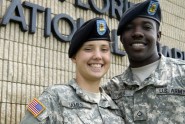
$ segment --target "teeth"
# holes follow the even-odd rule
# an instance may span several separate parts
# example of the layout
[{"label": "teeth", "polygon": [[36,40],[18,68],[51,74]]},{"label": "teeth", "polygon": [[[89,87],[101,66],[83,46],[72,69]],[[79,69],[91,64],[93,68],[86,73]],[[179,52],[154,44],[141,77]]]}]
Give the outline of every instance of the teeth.
[{"label": "teeth", "polygon": [[91,64],[91,67],[100,68],[101,66],[101,64]]},{"label": "teeth", "polygon": [[145,45],[140,43],[134,43],[136,44],[132,44],[132,46],[136,47],[140,47]]}]

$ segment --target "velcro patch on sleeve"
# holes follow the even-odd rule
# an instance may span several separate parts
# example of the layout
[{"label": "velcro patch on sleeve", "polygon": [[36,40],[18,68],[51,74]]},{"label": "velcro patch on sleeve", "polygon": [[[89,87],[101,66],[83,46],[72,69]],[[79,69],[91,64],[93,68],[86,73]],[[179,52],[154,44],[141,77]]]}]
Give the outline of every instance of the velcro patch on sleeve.
[{"label": "velcro patch on sleeve", "polygon": [[27,107],[28,111],[30,111],[34,116],[35,117],[36,117],[42,113],[45,109],[45,107],[38,99],[34,98],[28,105]]}]

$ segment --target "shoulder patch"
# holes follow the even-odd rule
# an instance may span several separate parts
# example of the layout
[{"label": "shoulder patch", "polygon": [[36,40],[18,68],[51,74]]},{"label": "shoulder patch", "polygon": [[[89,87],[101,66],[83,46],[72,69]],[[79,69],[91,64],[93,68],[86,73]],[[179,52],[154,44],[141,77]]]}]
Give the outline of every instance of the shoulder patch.
[{"label": "shoulder patch", "polygon": [[38,99],[34,98],[28,105],[27,107],[28,111],[30,111],[34,116],[35,117],[36,117],[42,113],[45,109],[45,107]]}]

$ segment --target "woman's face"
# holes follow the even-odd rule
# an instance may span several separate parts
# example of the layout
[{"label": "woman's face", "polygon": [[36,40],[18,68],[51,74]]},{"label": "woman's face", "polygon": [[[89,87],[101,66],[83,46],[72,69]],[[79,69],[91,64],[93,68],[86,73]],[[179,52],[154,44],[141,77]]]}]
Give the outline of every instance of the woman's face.
[{"label": "woman's face", "polygon": [[111,58],[110,46],[108,41],[104,40],[97,40],[95,41],[89,41],[85,42],[72,59],[72,60],[76,65],[76,76],[88,81],[89,80],[93,81],[94,80],[96,81],[101,79],[108,70],[110,66]]}]

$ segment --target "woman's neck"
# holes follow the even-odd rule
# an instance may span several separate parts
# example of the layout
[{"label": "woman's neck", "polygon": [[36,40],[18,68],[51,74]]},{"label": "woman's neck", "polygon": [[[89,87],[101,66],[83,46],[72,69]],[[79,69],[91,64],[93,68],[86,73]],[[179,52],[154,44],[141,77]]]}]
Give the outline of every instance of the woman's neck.
[{"label": "woman's neck", "polygon": [[83,89],[90,92],[98,93],[99,91],[100,80],[88,80],[84,78],[78,77],[76,79],[77,84]]}]

